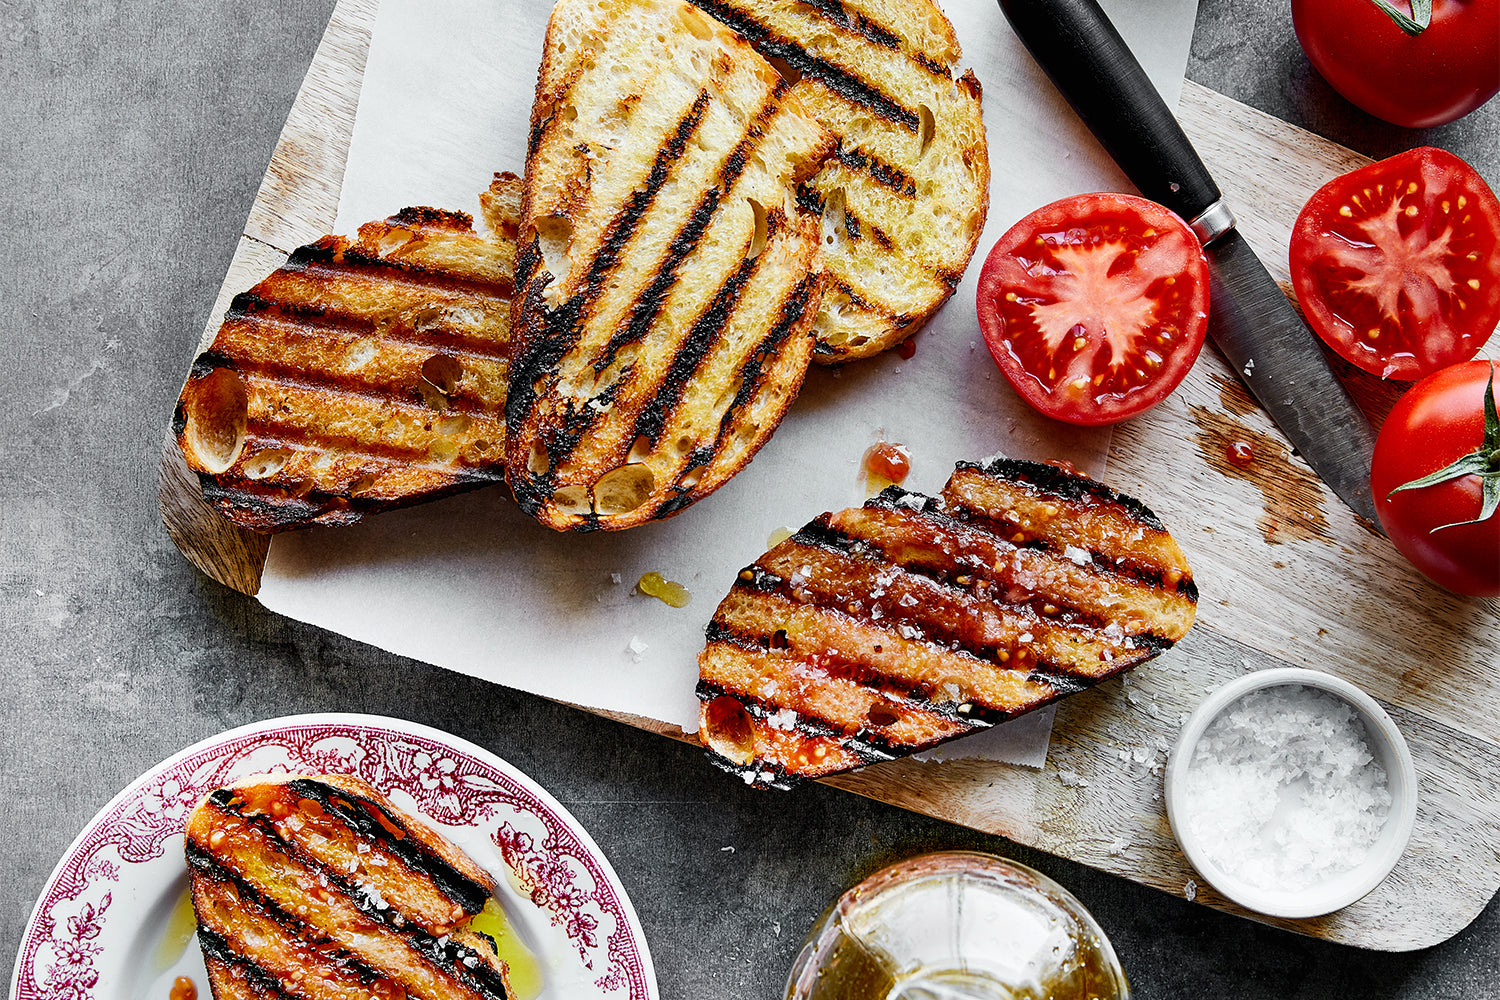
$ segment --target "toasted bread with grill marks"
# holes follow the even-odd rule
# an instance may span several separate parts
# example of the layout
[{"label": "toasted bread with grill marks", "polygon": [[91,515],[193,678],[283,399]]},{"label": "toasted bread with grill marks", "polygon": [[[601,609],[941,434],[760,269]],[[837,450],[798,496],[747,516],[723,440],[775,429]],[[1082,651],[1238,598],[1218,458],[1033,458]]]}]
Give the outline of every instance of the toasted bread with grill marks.
[{"label": "toasted bread with grill marks", "polygon": [[533,111],[518,262],[509,399],[506,479],[523,509],[554,529],[621,529],[670,515],[714,491],[745,465],[770,436],[803,383],[812,352],[811,326],[823,291],[816,215],[796,203],[795,187],[814,173],[832,146],[832,138],[807,116],[775,70],[744,41],[681,0],[562,0],[551,14]]},{"label": "toasted bread with grill marks", "polygon": [[188,818],[185,848],[198,931],[215,1000],[406,1000],[501,1000],[510,995],[505,964],[496,957],[492,941],[467,927],[496,889],[492,877],[454,845],[392,803],[362,779],[341,775],[305,776],[255,775],[210,793]]},{"label": "toasted bread with grill marks", "polygon": [[468,214],[425,208],[410,208],[387,220],[361,226],[356,241],[330,235],[293,253],[284,266],[234,300],[211,346],[196,359],[178,402],[173,428],[189,467],[198,473],[206,500],[239,526],[264,533],[317,524],[351,523],[363,515],[501,481],[505,447],[504,417],[516,227],[520,209],[520,178],[501,173],[481,199],[488,232],[476,232]]},{"label": "toasted bread with grill marks", "polygon": [[1193,623],[1198,593],[1182,551],[1149,508],[1085,477],[1033,462],[997,460],[984,467],[961,463],[936,499],[891,487],[863,506],[820,516],[744,570],[708,625],[706,646],[699,658],[700,733],[716,764],[755,784],[782,787],[922,750],[1035,709],[1150,659],[1182,639]]},{"label": "toasted bread with grill marks", "polygon": [[818,362],[838,364],[884,351],[912,335],[954,291],[975,251],[988,209],[989,161],[980,105],[980,86],[972,73],[956,74],[961,52],[951,25],[933,0],[692,0],[699,7],[741,33],[795,82],[794,94],[839,140],[836,152],[799,193],[804,204],[821,214],[828,285],[816,324]]}]

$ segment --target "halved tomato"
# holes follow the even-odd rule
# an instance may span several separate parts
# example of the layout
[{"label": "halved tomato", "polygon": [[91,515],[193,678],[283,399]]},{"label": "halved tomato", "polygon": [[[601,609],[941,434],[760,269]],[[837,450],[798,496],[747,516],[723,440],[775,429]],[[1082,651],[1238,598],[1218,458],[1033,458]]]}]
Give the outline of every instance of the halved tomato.
[{"label": "halved tomato", "polygon": [[1290,257],[1293,286],[1310,326],[1334,351],[1364,370],[1383,378],[1410,381],[1475,356],[1500,321],[1500,203],[1481,177],[1461,158],[1438,148],[1422,146],[1334,178],[1315,193],[1300,213],[1291,237]]},{"label": "halved tomato", "polygon": [[1199,353],[1206,333],[1209,298],[1207,264],[1197,238],[1175,214],[1148,199],[1115,193],[1093,193],[1060,200],[1029,214],[1001,237],[987,257],[979,279],[977,307],[980,325],[993,358],[1016,391],[1040,413],[1078,425],[1102,425],[1133,417],[1161,401],[1180,383]]}]

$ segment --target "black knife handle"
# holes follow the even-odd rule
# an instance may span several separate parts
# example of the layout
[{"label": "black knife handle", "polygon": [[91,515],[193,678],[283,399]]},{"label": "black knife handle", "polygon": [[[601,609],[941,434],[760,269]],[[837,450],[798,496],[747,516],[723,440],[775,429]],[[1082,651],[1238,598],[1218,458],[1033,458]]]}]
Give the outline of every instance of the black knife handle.
[{"label": "black knife handle", "polygon": [[999,5],[1026,47],[1106,150],[1145,197],[1164,205],[1190,223],[1221,197],[1219,189],[1164,101],[1096,0],[999,0]]}]

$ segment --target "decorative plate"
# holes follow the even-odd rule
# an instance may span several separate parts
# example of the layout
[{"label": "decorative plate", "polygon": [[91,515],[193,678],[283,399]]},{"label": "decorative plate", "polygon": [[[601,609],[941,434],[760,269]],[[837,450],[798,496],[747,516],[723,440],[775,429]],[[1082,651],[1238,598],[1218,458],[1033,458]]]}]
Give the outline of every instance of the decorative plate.
[{"label": "decorative plate", "polygon": [[196,947],[183,853],[185,817],[206,793],[241,776],[266,772],[348,773],[363,777],[402,807],[420,815],[496,876],[499,900],[516,935],[534,957],[541,991],[528,991],[535,999],[657,1000],[657,987],[643,930],[619,880],[591,837],[550,794],[500,758],[474,744],[430,728],[390,718],[327,714],[290,717],[242,727],[198,743],[148,771],[97,813],[65,853],[37,902],[22,939],[11,987],[10,1000],[167,1000],[178,976],[190,977],[205,1000],[209,992],[200,950]]}]

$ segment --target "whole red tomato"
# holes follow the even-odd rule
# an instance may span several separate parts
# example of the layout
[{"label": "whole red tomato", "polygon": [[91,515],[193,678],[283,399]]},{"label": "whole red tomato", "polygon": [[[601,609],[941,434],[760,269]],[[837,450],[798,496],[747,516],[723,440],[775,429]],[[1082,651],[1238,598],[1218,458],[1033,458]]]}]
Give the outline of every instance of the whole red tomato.
[{"label": "whole red tomato", "polygon": [[[1370,482],[1381,523],[1394,544],[1414,566],[1435,583],[1457,592],[1482,597],[1500,597],[1500,511],[1485,509],[1487,488],[1500,502],[1500,418],[1495,415],[1493,395],[1486,394],[1497,365],[1481,360],[1449,366],[1417,382],[1397,403],[1378,434]],[[1452,477],[1429,485],[1404,486],[1447,469]]]},{"label": "whole red tomato", "polygon": [[[1476,109],[1500,91],[1500,0],[1432,0],[1430,24],[1417,35],[1409,35],[1373,0],[1292,0],[1293,25],[1298,38],[1313,67],[1346,99],[1375,116],[1404,127],[1423,128],[1448,123]],[[1407,0],[1389,0],[1403,15],[1412,13]]]}]

